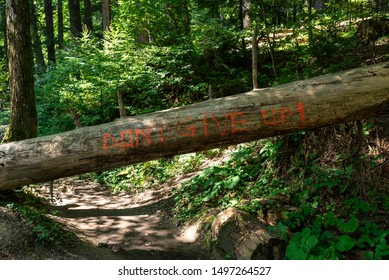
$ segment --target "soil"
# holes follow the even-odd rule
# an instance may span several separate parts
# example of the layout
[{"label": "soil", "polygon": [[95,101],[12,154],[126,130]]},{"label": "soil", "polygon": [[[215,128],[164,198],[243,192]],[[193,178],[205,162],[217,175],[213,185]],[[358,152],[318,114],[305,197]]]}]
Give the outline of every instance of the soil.
[{"label": "soil", "polygon": [[[134,194],[114,194],[106,186],[87,180],[81,180],[74,178],[66,178],[54,182],[54,197],[51,201],[51,207],[55,214],[49,216],[58,222],[69,231],[75,233],[76,237],[70,244],[48,247],[44,247],[35,243],[31,228],[21,217],[7,208],[0,207],[0,259],[135,259],[139,260],[168,259],[212,259],[217,258],[199,240],[199,234],[198,230],[178,228],[173,220],[172,209],[174,204],[172,192],[176,186],[172,182],[157,189],[149,189],[143,192]],[[50,200],[49,184],[33,187],[38,194]]]}]

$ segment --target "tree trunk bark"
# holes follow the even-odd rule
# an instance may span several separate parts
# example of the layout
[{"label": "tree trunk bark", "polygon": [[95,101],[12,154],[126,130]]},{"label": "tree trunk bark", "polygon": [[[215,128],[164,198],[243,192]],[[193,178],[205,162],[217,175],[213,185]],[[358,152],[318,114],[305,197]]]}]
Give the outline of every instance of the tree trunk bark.
[{"label": "tree trunk bark", "polygon": [[307,6],[308,12],[308,21],[307,25],[308,31],[308,42],[310,47],[313,42],[313,25],[312,20],[313,22],[312,11],[312,1],[314,0],[308,0],[307,2],[308,8]]},{"label": "tree trunk bark", "polygon": [[215,99],[187,106],[119,120],[115,122],[91,127],[86,127],[55,135],[0,145],[0,189],[10,189],[29,184],[48,181],[63,177],[90,172],[106,170],[121,166],[160,158],[246,142],[302,130],[312,129],[328,125],[361,119],[381,114],[389,109],[389,62],[365,67],[270,88],[255,90],[238,95]]},{"label": "tree trunk bark", "polygon": [[80,37],[82,33],[82,27],[80,9],[80,4],[79,0],[68,0],[69,9],[70,23],[71,27],[70,25],[71,32],[73,37]]},{"label": "tree trunk bark", "polygon": [[30,31],[30,19],[29,2],[25,0],[7,0],[6,4],[7,14],[7,31],[8,53],[9,82],[11,98],[11,112],[10,125],[3,140],[5,142],[17,141],[23,139],[32,138],[37,136],[37,114],[35,100],[33,69],[33,58]]},{"label": "tree trunk bark", "polygon": [[120,116],[120,118],[124,118],[127,117],[125,108],[123,100],[123,93],[119,92],[117,93],[118,103],[118,104]]},{"label": "tree trunk bark", "polygon": [[35,55],[35,61],[37,66],[39,66],[40,70],[44,70],[46,66],[45,63],[43,54],[42,49],[42,45],[41,40],[38,33],[38,27],[37,22],[35,5],[33,0],[29,0],[30,8],[31,30],[31,34],[33,43],[33,48]]},{"label": "tree trunk bark", "polygon": [[110,29],[111,15],[111,1],[109,0],[103,0],[102,3],[102,29],[104,32]]},{"label": "tree trunk bark", "polygon": [[89,32],[93,30],[92,13],[92,9],[91,0],[84,0],[84,22],[86,26],[86,27]]},{"label": "tree trunk bark", "polygon": [[3,34],[3,39],[4,49],[2,49],[0,50],[1,54],[1,56],[5,58],[7,62],[7,33],[6,14],[6,8],[5,3],[2,3],[0,7],[1,17],[1,31]]},{"label": "tree trunk bark", "polygon": [[272,68],[274,76],[277,77],[277,73],[275,64],[275,57],[274,52],[275,54],[274,47],[274,35],[273,38],[273,42],[270,38],[270,31],[268,27],[267,21],[266,17],[267,18],[265,7],[263,0],[260,1],[261,7],[261,11],[263,23],[264,24],[265,34],[266,39],[269,46],[269,53],[271,58],[272,64]]},{"label": "tree trunk bark", "polygon": [[49,61],[55,64],[56,60],[55,49],[55,42],[53,16],[53,11],[52,0],[45,0],[44,3],[45,16],[46,30],[46,43],[48,55],[48,61]]},{"label": "tree trunk bark", "polygon": [[258,23],[255,23],[252,39],[252,75],[253,89],[257,89],[259,88],[258,79],[258,39],[257,41],[258,35]]},{"label": "tree trunk bark", "polygon": [[230,255],[235,259],[241,260],[260,259],[264,260],[275,259],[281,259],[285,247],[283,242],[272,231],[268,230],[266,226],[261,223],[254,217],[242,211],[235,208],[228,208],[217,215],[211,226],[213,240],[217,241],[218,246],[226,253]]},{"label": "tree trunk bark", "polygon": [[81,122],[80,121],[80,117],[81,117],[76,110],[77,109],[71,108],[70,110],[72,118],[76,127],[77,128],[81,128],[82,126]]},{"label": "tree trunk bark", "polygon": [[63,15],[63,0],[58,0],[57,5],[57,12],[58,20],[57,24],[58,38],[58,48],[61,49],[63,48],[64,38],[64,34]]}]

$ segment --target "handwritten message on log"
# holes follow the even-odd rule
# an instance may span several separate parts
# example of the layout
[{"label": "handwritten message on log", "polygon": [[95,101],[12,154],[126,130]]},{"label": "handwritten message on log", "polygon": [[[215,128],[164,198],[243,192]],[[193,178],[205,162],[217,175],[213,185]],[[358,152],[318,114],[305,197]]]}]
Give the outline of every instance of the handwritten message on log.
[{"label": "handwritten message on log", "polygon": [[[202,112],[201,117],[201,122],[196,123],[192,123],[192,116],[187,116],[177,122],[176,127],[175,137],[180,137],[184,138],[191,137],[201,137],[205,138],[212,137],[225,137],[229,135],[248,133],[251,130],[246,126],[247,122],[245,112],[239,111],[226,114],[221,119],[208,112]],[[131,148],[136,148],[142,145],[150,145],[153,143],[164,143],[166,139],[165,136],[165,128],[161,125],[157,126],[140,128],[130,128],[120,131],[119,137],[115,137],[109,133],[104,133],[102,137],[103,143],[102,150],[117,149],[125,150]],[[285,107],[278,109],[259,110],[258,115],[258,123],[263,126],[271,126],[284,125],[291,121],[293,115],[298,115],[301,128],[303,129],[305,125],[305,119],[304,104],[299,101],[294,108]],[[212,128],[212,136],[209,128]]]}]

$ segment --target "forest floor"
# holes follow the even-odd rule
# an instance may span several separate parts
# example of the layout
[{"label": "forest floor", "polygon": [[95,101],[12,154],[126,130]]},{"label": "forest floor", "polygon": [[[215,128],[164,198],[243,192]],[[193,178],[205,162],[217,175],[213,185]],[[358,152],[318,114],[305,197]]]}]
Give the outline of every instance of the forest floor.
[{"label": "forest floor", "polygon": [[[174,204],[172,192],[180,183],[183,178],[178,178],[156,189],[148,189],[137,194],[112,193],[106,186],[87,180],[81,180],[71,176],[54,182],[54,198],[51,202],[52,212],[56,214],[49,217],[58,222],[67,230],[76,235],[68,245],[42,246],[35,243],[31,232],[31,228],[24,219],[9,209],[0,207],[0,259],[149,259],[212,259],[217,258],[198,241],[198,231],[185,231],[185,228],[178,228],[174,222],[172,211]],[[39,195],[50,200],[49,188],[47,184],[33,188]]]}]

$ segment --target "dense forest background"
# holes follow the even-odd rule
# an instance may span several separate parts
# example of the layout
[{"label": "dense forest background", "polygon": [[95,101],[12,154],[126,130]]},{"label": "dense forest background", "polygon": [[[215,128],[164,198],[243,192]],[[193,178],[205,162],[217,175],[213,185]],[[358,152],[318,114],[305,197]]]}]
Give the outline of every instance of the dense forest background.
[{"label": "dense forest background", "polygon": [[[226,1],[190,0],[104,0],[30,1],[30,25],[34,57],[34,75],[39,137],[81,127],[109,122],[121,117],[136,115],[244,92],[256,87],[268,87],[383,61],[389,60],[389,35],[388,0],[230,0]],[[198,218],[206,209],[236,207],[258,216],[287,240],[285,258],[296,259],[319,258],[362,258],[380,259],[389,257],[388,230],[389,195],[388,159],[389,148],[387,116],[360,122],[344,124],[243,145],[235,150],[225,165],[208,168],[201,174],[184,184],[176,193],[176,216],[179,223]],[[91,175],[93,179],[103,181],[117,191],[133,191],[163,183],[179,172],[189,172],[199,167],[204,160],[224,154],[223,150],[218,149],[190,156],[184,165],[180,157],[170,158]],[[0,46],[0,135],[9,123],[10,107],[9,98],[5,5],[3,0],[0,4],[1,19]]]}]

